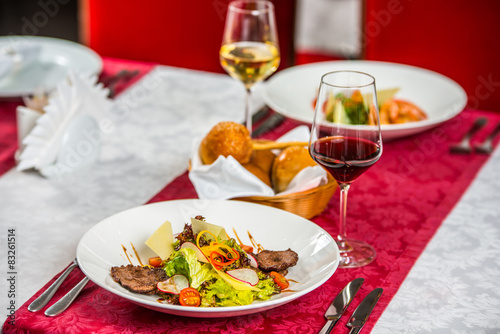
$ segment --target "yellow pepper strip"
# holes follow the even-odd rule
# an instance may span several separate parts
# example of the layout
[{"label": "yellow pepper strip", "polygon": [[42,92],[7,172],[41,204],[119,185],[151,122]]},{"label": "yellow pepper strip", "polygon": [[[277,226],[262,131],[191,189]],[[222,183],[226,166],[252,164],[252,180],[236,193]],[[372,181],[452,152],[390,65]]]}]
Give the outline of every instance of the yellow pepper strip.
[{"label": "yellow pepper strip", "polygon": [[204,233],[207,233],[211,235],[215,241],[217,241],[217,237],[212,233],[207,230],[203,230],[198,233],[196,242],[198,247],[201,248],[199,242],[199,241],[201,237]]}]

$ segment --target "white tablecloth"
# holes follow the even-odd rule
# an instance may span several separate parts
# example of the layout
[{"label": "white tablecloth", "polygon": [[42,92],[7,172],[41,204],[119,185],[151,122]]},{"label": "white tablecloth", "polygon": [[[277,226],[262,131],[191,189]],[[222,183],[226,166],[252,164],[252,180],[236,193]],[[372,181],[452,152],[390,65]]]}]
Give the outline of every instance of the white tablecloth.
[{"label": "white tablecloth", "polygon": [[[227,76],[161,66],[146,76],[132,88],[119,97],[111,117],[113,129],[104,136],[103,152],[99,167],[78,175],[63,175],[61,179],[48,180],[35,173],[23,173],[12,170],[0,177],[0,229],[2,237],[0,244],[0,264],[6,274],[7,253],[6,234],[9,228],[14,228],[16,236],[17,280],[15,303],[18,308],[74,258],[78,240],[94,224],[114,213],[145,203],[163,187],[186,169],[193,137],[204,135],[213,125],[222,120],[242,120],[244,90],[240,84]],[[500,179],[497,174],[500,167],[500,153],[497,149],[459,203],[447,218],[374,328],[373,333],[500,333],[500,292],[498,281],[500,270]],[[5,319],[7,312],[7,279],[1,279],[0,315]]]},{"label": "white tablecloth", "polygon": [[455,334],[470,333],[480,334],[493,333],[500,333],[500,201],[500,151],[498,147],[458,203],[445,220],[412,269],[399,290],[377,323],[372,333],[376,334],[399,333],[451,333]]}]

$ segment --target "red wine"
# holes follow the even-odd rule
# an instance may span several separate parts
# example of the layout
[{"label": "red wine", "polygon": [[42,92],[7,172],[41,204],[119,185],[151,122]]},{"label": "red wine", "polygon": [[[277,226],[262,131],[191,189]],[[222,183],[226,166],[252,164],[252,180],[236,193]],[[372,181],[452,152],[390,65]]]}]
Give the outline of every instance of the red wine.
[{"label": "red wine", "polygon": [[325,169],[340,183],[351,183],[378,160],[381,155],[381,149],[379,145],[366,139],[349,137],[332,136],[319,139],[312,144],[310,149],[310,153],[313,159]]}]

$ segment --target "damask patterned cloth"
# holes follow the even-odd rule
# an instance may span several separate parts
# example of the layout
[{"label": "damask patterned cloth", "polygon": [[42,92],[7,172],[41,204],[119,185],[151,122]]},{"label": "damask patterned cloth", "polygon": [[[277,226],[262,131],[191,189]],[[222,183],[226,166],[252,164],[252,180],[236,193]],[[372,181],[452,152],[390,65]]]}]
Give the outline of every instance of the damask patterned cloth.
[{"label": "damask patterned cloth", "polygon": [[[500,114],[471,110],[466,110],[452,120],[439,127],[419,135],[385,143],[382,158],[352,185],[349,195],[348,208],[348,234],[368,242],[377,250],[377,259],[366,267],[354,269],[338,269],[326,283],[308,294],[281,307],[250,315],[236,317],[212,319],[196,319],[159,313],[133,304],[104,290],[90,282],[73,305],[58,317],[49,318],[40,313],[30,313],[26,308],[59,274],[16,311],[15,328],[6,322],[3,329],[4,333],[108,333],[113,332],[132,333],[317,333],[325,323],[324,312],[335,295],[351,280],[358,277],[365,277],[365,283],[351,305],[357,305],[368,292],[377,287],[384,287],[384,293],[363,330],[365,334],[370,332],[378,319],[384,311],[427,244],[468,187],[488,157],[484,155],[451,155],[448,150],[449,143],[457,142],[478,116],[488,116],[491,126],[500,120]],[[185,172],[171,182],[148,202],[197,197]],[[337,234],[338,206],[338,191],[323,214],[311,220],[333,235]],[[81,279],[83,274],[75,269],[52,300],[60,298]],[[264,136],[273,140],[298,124],[288,120]],[[345,325],[348,318],[344,316],[334,330],[345,333]],[[474,139],[480,141],[485,137],[481,134]],[[355,306],[351,306],[347,313],[351,313]]]}]

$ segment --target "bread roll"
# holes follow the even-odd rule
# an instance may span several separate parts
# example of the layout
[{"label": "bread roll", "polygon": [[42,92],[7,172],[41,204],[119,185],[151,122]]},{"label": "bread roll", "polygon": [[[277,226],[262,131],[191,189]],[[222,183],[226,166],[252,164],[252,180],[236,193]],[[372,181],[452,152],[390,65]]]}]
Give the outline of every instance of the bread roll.
[{"label": "bread roll", "polygon": [[[274,160],[276,156],[271,150],[253,150],[250,161],[251,162],[241,165],[245,168],[250,172],[259,178],[259,179],[270,187],[272,187],[271,178],[271,170]],[[262,142],[264,140],[255,140],[258,142]]]},{"label": "bread roll", "polygon": [[252,154],[250,162],[258,167],[270,175],[273,163],[276,156],[272,151],[273,150],[254,150]]},{"label": "bread roll", "polygon": [[242,164],[249,162],[252,154],[252,141],[249,132],[245,126],[241,124],[233,122],[220,122],[211,129],[211,130],[202,141],[200,147],[199,152],[201,159],[204,164],[211,164],[221,155],[225,157],[229,156],[233,156],[236,160]]},{"label": "bread roll", "polygon": [[275,192],[279,193],[280,192],[285,191],[289,184],[298,172],[299,172],[306,167],[318,165],[310,156],[307,148],[302,146],[292,146],[285,149],[278,155],[274,161],[272,169],[271,179]]},{"label": "bread roll", "polygon": [[263,171],[263,170],[253,163],[249,163],[241,165],[254,175],[258,177],[259,179],[270,187],[272,187],[271,179],[270,177],[270,173],[268,172]]}]

